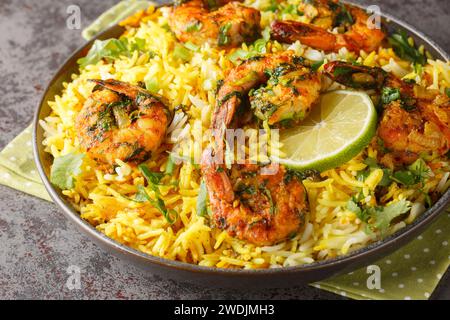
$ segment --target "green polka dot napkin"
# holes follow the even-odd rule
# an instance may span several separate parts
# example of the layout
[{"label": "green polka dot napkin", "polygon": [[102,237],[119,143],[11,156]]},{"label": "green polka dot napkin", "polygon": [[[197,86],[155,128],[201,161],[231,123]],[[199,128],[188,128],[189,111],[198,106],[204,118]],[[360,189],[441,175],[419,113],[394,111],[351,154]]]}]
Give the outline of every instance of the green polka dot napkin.
[{"label": "green polka dot napkin", "polygon": [[32,150],[32,141],[31,126],[27,128],[5,147],[0,153],[0,183],[13,188],[50,201],[52,201],[41,181],[34,162]]},{"label": "green polka dot napkin", "polygon": [[[404,299],[409,300],[428,299],[438,284],[450,264],[450,248],[449,244],[450,224],[450,213],[445,212],[421,235],[404,247],[392,254],[376,262],[369,266],[341,276],[335,277],[319,283],[312,286],[356,299]],[[379,272],[380,277],[375,282],[373,278]]]},{"label": "green polka dot napkin", "polygon": [[[450,213],[446,212],[425,232],[412,242],[391,255],[380,260],[368,267],[370,272],[365,268],[311,285],[331,292],[356,299],[428,299],[436,287],[440,279],[446,271],[450,262],[450,248],[449,244],[450,226]],[[43,199],[51,201],[41,181],[34,163],[31,142],[31,127],[26,129],[0,152],[0,183]],[[375,280],[372,278],[379,275]]]},{"label": "green polka dot napkin", "polygon": [[[419,237],[393,254],[380,260],[368,267],[318,283],[312,284],[312,286],[355,299],[428,299],[436,287],[439,281],[448,268],[450,261],[450,250],[449,241],[450,229],[450,213],[443,213],[440,218]],[[43,199],[51,201],[40,179],[34,164],[31,143],[31,127],[26,129],[0,152],[0,183]],[[105,28],[118,22],[126,16],[146,7],[151,2],[131,0],[125,0],[103,14],[89,27],[83,31],[83,36],[88,39]],[[127,8],[125,16],[123,13],[123,8]]]}]

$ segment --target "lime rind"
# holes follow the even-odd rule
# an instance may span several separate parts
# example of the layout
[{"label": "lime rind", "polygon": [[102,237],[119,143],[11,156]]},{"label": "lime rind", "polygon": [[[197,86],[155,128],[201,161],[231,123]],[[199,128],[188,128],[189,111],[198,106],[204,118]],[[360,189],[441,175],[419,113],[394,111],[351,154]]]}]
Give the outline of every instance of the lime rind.
[{"label": "lime rind", "polygon": [[[343,90],[337,90],[325,94],[350,95],[358,95],[362,97],[365,105],[367,106],[369,110],[367,114],[365,124],[362,128],[361,131],[356,134],[353,140],[348,142],[340,148],[322,157],[306,161],[296,160],[289,158],[272,157],[272,161],[277,162],[290,168],[301,171],[314,169],[321,172],[338,167],[347,162],[356,156],[370,143],[376,132],[377,118],[376,110],[369,96],[362,92]],[[342,103],[342,99],[339,103]]]}]

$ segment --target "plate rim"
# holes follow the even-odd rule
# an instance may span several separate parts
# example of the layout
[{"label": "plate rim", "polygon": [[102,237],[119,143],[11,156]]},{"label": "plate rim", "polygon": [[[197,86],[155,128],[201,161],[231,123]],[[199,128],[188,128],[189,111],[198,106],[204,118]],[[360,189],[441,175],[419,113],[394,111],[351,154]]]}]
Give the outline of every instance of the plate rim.
[{"label": "plate rim", "polygon": [[[259,277],[267,275],[284,274],[299,274],[311,271],[325,271],[339,265],[346,266],[361,260],[366,256],[373,257],[383,249],[392,252],[402,248],[406,242],[411,241],[416,233],[422,231],[426,228],[445,211],[450,202],[450,189],[445,192],[436,203],[413,222],[389,236],[379,240],[345,255],[308,264],[289,267],[257,269],[241,269],[210,267],[154,256],[120,243],[102,233],[86,221],[81,218],[79,214],[57,191],[50,182],[40,156],[39,149],[42,141],[38,141],[38,135],[40,115],[42,108],[48,102],[45,98],[48,92],[58,78],[65,73],[64,69],[74,58],[90,47],[95,40],[109,33],[116,28],[124,28],[114,25],[95,36],[72,53],[57,70],[52,78],[48,83],[40,99],[33,118],[33,130],[32,135],[34,160],[41,178],[47,191],[52,199],[62,210],[65,216],[75,224],[80,229],[102,245],[106,246],[119,254],[129,256],[146,264],[151,263],[162,267],[204,274],[251,277]],[[448,54],[438,45],[427,36],[409,24],[389,14],[381,13],[382,17],[389,23],[391,21],[398,25],[409,33],[418,38],[436,51],[440,55],[439,59],[450,60]],[[341,1],[364,9],[368,7],[349,1]],[[397,247],[396,242],[403,242]],[[382,254],[386,256],[390,252]]]}]

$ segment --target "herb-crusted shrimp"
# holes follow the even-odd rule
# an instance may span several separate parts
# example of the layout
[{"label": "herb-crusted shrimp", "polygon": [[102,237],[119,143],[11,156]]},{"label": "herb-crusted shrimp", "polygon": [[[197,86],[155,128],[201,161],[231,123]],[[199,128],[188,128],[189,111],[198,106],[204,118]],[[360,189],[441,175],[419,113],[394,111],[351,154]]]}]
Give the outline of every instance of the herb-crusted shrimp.
[{"label": "herb-crusted shrimp", "polygon": [[215,2],[210,2],[206,3],[202,0],[189,0],[173,7],[169,19],[169,26],[179,41],[184,42],[190,42],[197,45],[209,44],[213,47],[229,48],[238,46],[244,42],[250,42],[256,39],[260,33],[260,12],[255,9],[247,7],[236,1],[222,0]]},{"label": "herb-crusted shrimp", "polygon": [[[335,52],[344,47],[354,52],[359,53],[361,49],[370,52],[379,48],[386,36],[385,32],[382,29],[369,27],[369,15],[363,10],[357,7],[340,3],[336,0],[316,0],[317,6],[302,3],[303,9],[306,13],[314,11],[312,22],[311,24],[288,20],[284,21],[274,21],[271,26],[271,37],[275,40],[287,43],[292,43],[298,40],[302,43],[311,47],[329,52]],[[327,29],[336,27],[338,31],[337,34],[327,31]]]},{"label": "herb-crusted shrimp", "polygon": [[222,134],[236,119],[235,114],[248,96],[251,107],[257,116],[272,125],[276,125],[285,120],[302,120],[309,112],[319,96],[320,88],[320,79],[318,75],[307,68],[299,58],[288,52],[269,54],[248,60],[231,71],[225,79],[217,94],[217,104],[212,121],[212,129],[220,133],[215,148],[204,151],[202,162],[202,174],[208,190],[215,225],[226,230],[233,236],[260,245],[270,245],[287,239],[301,230],[308,212],[308,203],[305,189],[300,178],[283,167],[276,164],[260,165],[248,163],[242,164],[232,164],[230,168],[225,165],[220,155],[225,148]]},{"label": "herb-crusted shrimp", "polygon": [[361,66],[356,66],[343,62],[335,61],[324,66],[325,73],[337,82],[354,88],[373,89],[380,91],[382,108],[382,112],[378,126],[377,135],[380,140],[379,146],[382,163],[389,167],[399,166],[412,163],[421,156],[435,152],[440,155],[446,154],[450,148],[450,100],[447,96],[412,83],[407,83],[391,74],[388,74],[381,69]]},{"label": "herb-crusted shrimp", "polygon": [[93,159],[105,165],[114,165],[116,159],[131,163],[137,164],[147,159],[160,145],[165,137],[167,127],[171,120],[171,114],[161,98],[137,86],[115,80],[90,80],[97,84],[92,93],[85,103],[76,120],[75,127],[81,148]]}]

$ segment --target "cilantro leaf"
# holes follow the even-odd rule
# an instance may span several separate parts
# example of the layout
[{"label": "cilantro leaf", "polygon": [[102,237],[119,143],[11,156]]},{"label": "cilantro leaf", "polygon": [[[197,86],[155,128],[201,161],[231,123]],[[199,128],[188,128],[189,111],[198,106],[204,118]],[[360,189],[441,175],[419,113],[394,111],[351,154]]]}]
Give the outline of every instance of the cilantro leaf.
[{"label": "cilantro leaf", "polygon": [[415,175],[411,172],[406,170],[401,170],[403,171],[396,171],[391,177],[391,179],[406,186],[410,186],[416,184],[416,179]]},{"label": "cilantro leaf", "polygon": [[72,153],[56,158],[55,159],[52,166],[50,175],[50,179],[51,183],[57,186],[63,190],[72,189],[74,186],[74,181],[75,177],[81,173],[81,167],[83,162],[84,154],[77,154]]},{"label": "cilantro leaf", "polygon": [[430,171],[429,167],[426,164],[423,159],[417,159],[414,163],[407,167],[407,170],[398,171],[392,174],[391,178],[395,181],[404,185],[409,186],[421,183],[423,184],[425,180],[428,176]]},{"label": "cilantro leaf", "polygon": [[156,192],[159,192],[159,190],[157,191],[157,186],[160,182],[160,180],[164,177],[163,173],[156,172],[152,172],[145,164],[142,164],[138,166],[138,167],[140,171],[146,179],[149,185]]},{"label": "cilantro leaf", "polygon": [[379,166],[376,159],[369,157],[368,157],[363,161],[368,167],[373,168],[379,168]]},{"label": "cilantro leaf", "polygon": [[189,27],[186,28],[186,32],[190,32],[199,31],[202,29],[203,24],[199,21],[195,21],[195,22],[187,26]]},{"label": "cilantro leaf", "polygon": [[408,201],[402,199],[397,202],[391,204],[385,207],[378,208],[374,210],[373,215],[375,219],[374,226],[383,233],[387,230],[391,223],[393,219],[409,211],[410,209],[410,205]]},{"label": "cilantro leaf", "polygon": [[229,31],[232,25],[230,22],[228,22],[220,27],[219,30],[218,45],[221,46],[228,45],[230,41],[230,39],[228,35],[228,31]]},{"label": "cilantro leaf", "polygon": [[196,209],[197,215],[203,217],[207,215],[208,214],[207,209],[207,190],[206,185],[204,181],[202,181],[200,187],[199,193],[197,199]]},{"label": "cilantro leaf", "polygon": [[165,174],[168,175],[172,175],[174,171],[175,167],[175,160],[171,153],[169,155],[168,160],[166,164]]},{"label": "cilantro leaf", "polygon": [[381,99],[383,104],[388,104],[393,101],[395,101],[401,99],[400,89],[396,88],[384,87],[382,90],[382,94]]},{"label": "cilantro leaf", "polygon": [[113,39],[101,40],[96,40],[93,44],[87,55],[85,57],[78,59],[77,63],[79,64],[82,69],[89,65],[98,63],[101,59],[113,60],[117,59],[122,55],[130,56],[134,51],[144,51],[146,43],[144,39],[139,38],[135,38],[133,42],[129,42],[127,38],[116,39],[112,38]]},{"label": "cilantro leaf", "polygon": [[163,200],[161,198],[157,197],[155,200],[151,198],[145,189],[146,188],[142,185],[138,185],[138,192],[136,196],[135,201],[140,202],[144,202],[142,201],[137,201],[145,199],[163,215],[169,224],[171,224],[175,223],[178,217],[178,213],[174,210],[170,209],[170,210],[167,209],[165,204]]},{"label": "cilantro leaf", "polygon": [[378,186],[382,187],[386,187],[390,185],[392,182],[391,176],[393,171],[387,168],[383,168],[383,176],[381,180],[378,185]]},{"label": "cilantro leaf", "polygon": [[164,201],[160,197],[160,192],[158,186],[160,180],[164,177],[164,173],[153,172],[144,164],[138,165],[138,167],[143,176],[146,178],[148,185],[156,194],[156,198],[152,199],[148,194],[144,186],[139,184],[138,188],[138,192],[135,197],[134,201],[139,202],[145,202],[145,199],[153,205],[166,219],[171,225],[177,220],[178,216],[177,212],[171,209],[169,210],[167,209]]},{"label": "cilantro leaf", "polygon": [[311,69],[315,71],[316,71],[323,65],[325,61],[323,60],[316,62],[311,65]]},{"label": "cilantro leaf", "polygon": [[176,44],[173,51],[173,57],[177,58],[183,61],[184,62],[190,61],[190,60],[192,56],[192,52],[182,44]]},{"label": "cilantro leaf", "polygon": [[362,210],[361,209],[358,205],[354,200],[355,199],[350,199],[347,203],[347,209],[352,212],[358,215],[361,214]]}]

